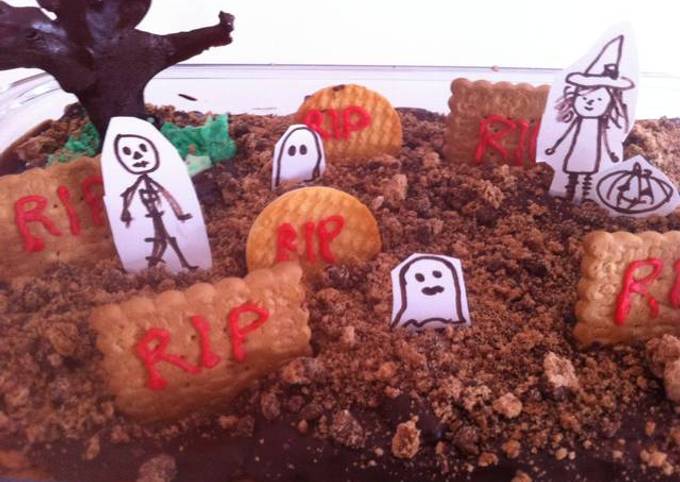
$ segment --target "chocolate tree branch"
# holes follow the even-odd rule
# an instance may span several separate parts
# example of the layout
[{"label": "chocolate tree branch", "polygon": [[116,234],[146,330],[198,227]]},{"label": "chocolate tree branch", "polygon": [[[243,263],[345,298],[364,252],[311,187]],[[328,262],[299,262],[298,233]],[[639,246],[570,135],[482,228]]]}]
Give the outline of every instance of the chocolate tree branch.
[{"label": "chocolate tree branch", "polygon": [[[233,16],[221,12],[219,25],[190,31],[162,36],[140,31],[135,28],[150,8],[151,0],[38,0],[40,7],[16,8],[0,0],[0,69],[23,67],[41,68],[54,76],[64,90],[75,94],[102,136],[111,118],[117,116],[147,117],[143,92],[148,82],[160,71],[176,63],[190,58],[211,47],[230,44],[233,27]],[[53,21],[41,8],[54,14],[57,18]]]},{"label": "chocolate tree branch", "polygon": [[228,13],[221,12],[219,16],[220,22],[215,26],[198,29],[191,31],[165,35],[164,38],[170,42],[174,49],[168,57],[168,65],[173,65],[195,56],[212,47],[228,45],[232,42],[231,34],[234,27],[234,17]]}]

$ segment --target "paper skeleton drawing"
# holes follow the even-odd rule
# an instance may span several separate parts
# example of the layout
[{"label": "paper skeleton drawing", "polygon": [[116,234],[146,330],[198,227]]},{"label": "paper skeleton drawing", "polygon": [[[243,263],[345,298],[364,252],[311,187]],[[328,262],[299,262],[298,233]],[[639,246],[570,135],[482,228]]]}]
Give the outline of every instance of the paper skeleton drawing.
[{"label": "paper skeleton drawing", "polygon": [[117,250],[126,270],[135,271],[164,264],[172,271],[206,269],[211,266],[211,254],[202,214],[194,188],[184,163],[174,147],[149,123],[139,119],[118,117],[112,120],[105,139],[102,160],[106,208]]},{"label": "paper skeleton drawing", "polygon": [[306,126],[301,124],[296,124],[289,127],[276,144],[274,152],[272,183],[272,188],[279,186],[282,182],[291,181],[311,181],[320,177],[325,169],[325,158],[322,139],[319,134]]},{"label": "paper skeleton drawing", "polygon": [[651,164],[643,156],[636,156],[621,163],[610,169],[601,172],[594,178],[595,188],[594,200],[601,206],[614,216],[643,217],[651,215],[667,215],[674,211],[680,204],[680,198],[676,187],[670,179],[662,172]]},{"label": "paper skeleton drawing", "polygon": [[392,327],[412,327],[416,329],[433,328],[440,328],[450,325],[470,324],[470,320],[467,297],[462,272],[462,265],[458,259],[446,256],[416,253],[412,255],[394,269],[391,274],[393,295]]},{"label": "paper skeleton drawing", "polygon": [[578,202],[592,195],[593,175],[621,161],[623,156],[623,142],[632,127],[637,94],[638,72],[637,61],[630,27],[620,26],[611,32],[587,55],[573,66],[561,73],[551,88],[537,141],[537,153],[539,161],[546,162],[554,168],[555,174],[550,190],[552,195],[566,198]]}]

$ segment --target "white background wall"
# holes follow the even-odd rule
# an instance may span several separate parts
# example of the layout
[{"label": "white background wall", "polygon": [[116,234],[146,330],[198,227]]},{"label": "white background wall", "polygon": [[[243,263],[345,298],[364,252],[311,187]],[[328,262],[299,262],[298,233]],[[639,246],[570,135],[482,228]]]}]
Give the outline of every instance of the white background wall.
[{"label": "white background wall", "polygon": [[[569,1],[539,0],[390,0],[156,0],[141,28],[160,33],[190,29],[215,23],[220,8],[237,16],[233,45],[210,51],[193,60],[201,62],[251,63],[462,65],[469,66],[563,67],[569,64],[591,45],[609,25],[621,20],[629,20],[636,30],[642,71],[680,74],[680,43],[677,26],[680,21],[680,3],[675,0],[573,0]],[[0,84],[26,75],[26,71],[0,72]],[[33,0],[6,0],[16,6],[35,5]]]}]

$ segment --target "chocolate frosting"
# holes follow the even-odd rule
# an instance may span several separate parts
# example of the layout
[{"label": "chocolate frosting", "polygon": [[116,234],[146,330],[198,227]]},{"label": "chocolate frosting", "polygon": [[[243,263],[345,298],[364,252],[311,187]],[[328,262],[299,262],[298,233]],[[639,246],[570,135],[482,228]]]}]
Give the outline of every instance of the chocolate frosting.
[{"label": "chocolate frosting", "polygon": [[209,47],[231,44],[234,16],[223,12],[219,13],[219,23],[215,26],[165,35],[157,35],[135,29],[148,11],[152,0],[39,0],[40,6],[57,17],[53,20],[38,7],[14,7],[0,0],[0,69],[23,67],[43,69],[53,75],[65,91],[76,95],[100,133],[104,133],[110,119],[116,116],[131,116],[145,118],[144,88],[155,75],[170,66],[193,57]]}]

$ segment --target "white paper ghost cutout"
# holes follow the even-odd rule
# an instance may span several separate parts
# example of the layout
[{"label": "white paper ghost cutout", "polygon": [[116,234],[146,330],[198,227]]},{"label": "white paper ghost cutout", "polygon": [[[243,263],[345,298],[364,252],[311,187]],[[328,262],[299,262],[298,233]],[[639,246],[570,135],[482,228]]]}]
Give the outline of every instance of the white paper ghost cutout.
[{"label": "white paper ghost cutout", "polygon": [[102,174],[104,182],[104,201],[116,249],[126,271],[136,272],[161,264],[173,273],[185,269],[209,269],[212,264],[210,248],[203,216],[194,187],[183,161],[174,146],[151,124],[141,119],[126,117],[116,117],[111,120],[105,138],[102,155]]},{"label": "white paper ghost cutout", "polygon": [[272,189],[287,181],[307,182],[319,178],[325,170],[325,157],[322,139],[318,133],[302,124],[296,124],[290,126],[276,144],[274,151],[272,178]]},{"label": "white paper ghost cutout", "polygon": [[632,30],[628,24],[623,24],[609,30],[587,55],[558,75],[550,90],[537,141],[537,161],[550,164],[555,172],[549,194],[578,202],[591,197],[594,175],[611,167],[623,159],[623,143],[634,124],[639,80],[637,57]]},{"label": "white paper ghost cutout", "polygon": [[613,216],[623,216],[640,218],[655,215],[666,216],[673,212],[680,204],[680,196],[674,183],[662,172],[650,163],[643,157],[638,155],[597,174],[594,178],[594,192],[593,199]]},{"label": "white paper ghost cutout", "polygon": [[431,254],[414,253],[392,270],[391,274],[393,298],[392,327],[411,327],[415,329],[441,328],[451,325],[466,325],[470,323],[468,303],[460,260],[451,257]]}]

